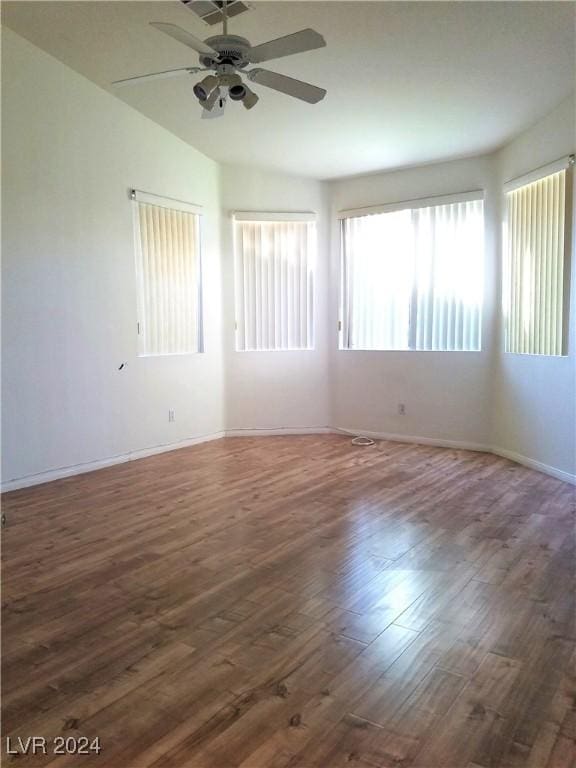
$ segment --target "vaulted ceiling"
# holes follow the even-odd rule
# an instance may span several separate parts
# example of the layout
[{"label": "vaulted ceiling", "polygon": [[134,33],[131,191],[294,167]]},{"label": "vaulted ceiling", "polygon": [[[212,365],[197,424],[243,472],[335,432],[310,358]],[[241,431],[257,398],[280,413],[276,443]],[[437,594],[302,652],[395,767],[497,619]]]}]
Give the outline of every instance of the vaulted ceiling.
[{"label": "vaulted ceiling", "polygon": [[265,64],[267,68],[320,85],[329,91],[324,101],[312,106],[260,86],[260,103],[249,112],[239,104],[229,104],[225,117],[217,120],[200,120],[200,108],[192,93],[193,80],[188,77],[139,84],[116,91],[110,86],[112,80],[164,69],[197,65],[197,54],[148,25],[151,20],[178,24],[203,39],[221,30],[208,26],[177,0],[154,2],[3,2],[3,23],[214,159],[222,162],[246,164],[324,179],[432,162],[490,151],[503,144],[565,99],[574,87],[574,2],[250,2],[250,10],[231,21],[229,32],[247,37],[253,45],[310,26],[324,35],[328,47]]}]

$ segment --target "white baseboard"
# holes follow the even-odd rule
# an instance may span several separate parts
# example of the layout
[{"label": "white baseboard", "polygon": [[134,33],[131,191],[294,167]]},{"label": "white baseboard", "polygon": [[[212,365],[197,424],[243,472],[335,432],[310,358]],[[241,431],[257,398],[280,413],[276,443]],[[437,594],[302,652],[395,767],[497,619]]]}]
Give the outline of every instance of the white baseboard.
[{"label": "white baseboard", "polygon": [[490,453],[503,457],[532,469],[539,471],[576,486],[576,475],[564,471],[514,452],[494,446],[463,441],[457,441],[415,436],[410,436],[362,430],[353,430],[346,428],[335,428],[333,431],[345,434],[406,443],[411,443],[456,449]]},{"label": "white baseboard", "polygon": [[225,437],[264,436],[295,435],[330,434],[337,431],[327,426],[319,426],[317,427],[295,427],[273,428],[250,428],[230,429],[225,432]]},{"label": "white baseboard", "polygon": [[149,448],[137,450],[108,458],[54,469],[5,481],[0,484],[0,491],[4,493],[94,471],[119,464],[191,446],[224,437],[253,436],[295,435],[314,434],[326,434],[335,431],[328,427],[296,427],[298,428],[244,429],[228,430],[190,438],[174,443],[160,445]]},{"label": "white baseboard", "polygon": [[412,436],[383,432],[378,432],[362,430],[355,430],[347,428],[339,427],[332,430],[338,433],[356,436],[363,436],[379,440],[386,440],[396,442],[426,445],[440,447],[481,452],[491,452],[491,448],[487,445],[470,442],[449,440],[417,436]]},{"label": "white baseboard", "polygon": [[517,453],[497,447],[492,447],[491,452],[496,455],[503,457],[532,469],[545,473],[555,478],[576,486],[576,474],[572,474]]},{"label": "white baseboard", "polygon": [[3,493],[105,468],[118,464],[172,451],[225,437],[242,437],[292,435],[337,434],[368,437],[373,439],[481,452],[492,453],[576,486],[576,475],[564,471],[508,450],[497,447],[471,442],[440,439],[418,436],[410,436],[384,432],[378,432],[338,427],[317,426],[313,427],[262,428],[248,429],[232,429],[190,438],[177,442],[134,451],[104,459],[56,469],[2,482],[0,488]]},{"label": "white baseboard", "polygon": [[225,436],[225,431],[199,436],[168,444],[163,444],[148,448],[136,450],[108,458],[55,469],[2,482],[0,488],[3,493],[53,481],[76,475],[83,474],[130,461],[136,460],[222,438]]}]

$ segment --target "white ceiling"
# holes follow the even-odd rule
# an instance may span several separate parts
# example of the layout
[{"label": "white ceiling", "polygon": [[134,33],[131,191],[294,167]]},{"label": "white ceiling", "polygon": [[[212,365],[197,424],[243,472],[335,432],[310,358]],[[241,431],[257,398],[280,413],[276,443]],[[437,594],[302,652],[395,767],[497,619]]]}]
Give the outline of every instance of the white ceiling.
[{"label": "white ceiling", "polygon": [[151,82],[114,91],[109,84],[112,80],[174,67],[196,65],[197,55],[148,25],[152,20],[176,23],[204,39],[216,32],[176,0],[117,2],[26,2],[3,2],[3,23],[213,158],[221,162],[253,165],[321,179],[333,178],[477,154],[497,148],[553,108],[574,89],[575,2],[252,2],[250,11],[232,20],[229,31],[249,38],[253,45],[310,26],[323,33],[329,47],[264,64],[268,68],[327,88],[328,96],[317,105],[308,105],[262,87],[254,87],[262,99],[250,113],[239,104],[230,104],[224,119],[200,121],[200,109],[192,93],[192,82],[188,77]]}]

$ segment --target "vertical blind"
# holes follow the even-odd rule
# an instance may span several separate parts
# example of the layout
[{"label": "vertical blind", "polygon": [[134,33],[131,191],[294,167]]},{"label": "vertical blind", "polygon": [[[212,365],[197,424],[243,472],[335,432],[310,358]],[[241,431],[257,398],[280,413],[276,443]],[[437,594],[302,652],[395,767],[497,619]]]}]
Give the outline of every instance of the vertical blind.
[{"label": "vertical blind", "polygon": [[413,262],[411,216],[409,210],[342,220],[343,274],[343,311],[342,325],[343,347],[365,349],[409,349],[410,311],[413,283]]},{"label": "vertical blind", "polygon": [[563,169],[506,193],[506,214],[504,234],[505,246],[503,289],[506,352],[545,355],[562,355],[564,346],[564,313],[568,302],[564,292],[567,286],[565,246],[567,170]]},{"label": "vertical blind", "polygon": [[342,297],[341,347],[351,349],[466,351],[478,351],[481,344],[481,312],[483,288],[483,202],[480,198],[437,205],[424,205],[376,214],[342,218]]},{"label": "vertical blind", "polygon": [[137,201],[137,254],[139,355],[183,354],[200,351],[202,347],[201,329],[200,231],[199,216],[188,211]]},{"label": "vertical blind", "polygon": [[316,226],[314,220],[247,220],[236,218],[235,229],[236,348],[240,351],[258,351],[312,349],[314,344],[314,269],[316,242]]}]

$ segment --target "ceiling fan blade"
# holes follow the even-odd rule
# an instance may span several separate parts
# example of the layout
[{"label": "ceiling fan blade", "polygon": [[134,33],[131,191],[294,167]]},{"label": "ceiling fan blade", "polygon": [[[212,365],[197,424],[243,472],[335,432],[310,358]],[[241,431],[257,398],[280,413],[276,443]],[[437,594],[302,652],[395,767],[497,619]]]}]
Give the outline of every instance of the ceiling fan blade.
[{"label": "ceiling fan blade", "polygon": [[219,95],[212,106],[204,108],[201,117],[203,119],[213,119],[224,116],[224,114],[226,103],[226,96]]},{"label": "ceiling fan blade", "polygon": [[316,103],[323,99],[326,94],[326,90],[302,81],[260,68],[251,70],[247,74],[249,80],[281,92],[288,95],[312,104]]},{"label": "ceiling fan blade", "polygon": [[316,31],[309,28],[259,45],[252,48],[249,53],[249,60],[253,63],[259,63],[327,46],[324,38]]},{"label": "ceiling fan blade", "polygon": [[201,54],[208,55],[212,55],[218,58],[218,54],[214,49],[203,42],[190,33],[178,26],[170,23],[156,22],[150,22],[150,25]]},{"label": "ceiling fan blade", "polygon": [[189,67],[187,68],[180,68],[127,78],[112,82],[113,86],[120,87],[138,82],[150,81],[174,77],[181,76],[185,74],[191,74],[205,70],[199,68]]}]

